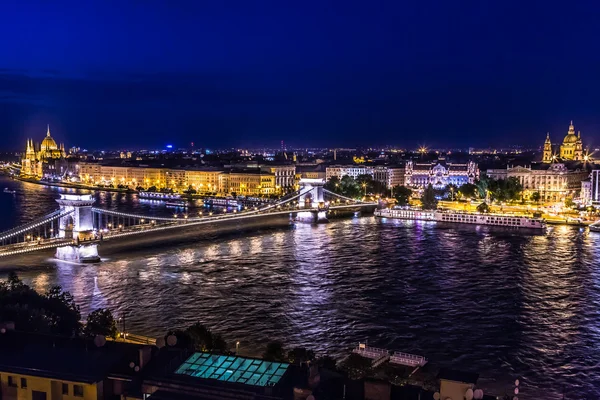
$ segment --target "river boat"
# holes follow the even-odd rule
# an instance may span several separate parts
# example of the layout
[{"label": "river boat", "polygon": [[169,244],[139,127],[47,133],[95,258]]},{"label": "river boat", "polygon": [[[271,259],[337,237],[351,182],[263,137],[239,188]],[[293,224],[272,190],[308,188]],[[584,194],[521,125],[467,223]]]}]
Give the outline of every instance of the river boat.
[{"label": "river boat", "polygon": [[16,194],[16,191],[14,190],[8,189],[10,188],[5,188],[3,192],[5,193],[12,194]]},{"label": "river boat", "polygon": [[166,206],[168,207],[181,208],[187,208],[188,206],[188,202],[184,200],[170,200],[166,202]]},{"label": "river boat", "polygon": [[594,224],[589,225],[589,230],[592,232],[600,232],[600,220],[593,223]]},{"label": "river boat", "polygon": [[232,197],[208,197],[204,199],[204,205],[207,206],[233,207],[238,207],[239,205],[238,201]]},{"label": "river boat", "polygon": [[545,229],[546,225],[543,219],[506,214],[488,214],[446,211],[436,210],[432,211],[411,209],[382,209],[375,211],[375,216],[385,218],[431,221],[447,223],[468,224],[495,226],[523,229]]},{"label": "river boat", "polygon": [[170,193],[150,192],[140,191],[138,194],[139,197],[145,199],[157,200],[161,201],[176,200],[180,200],[182,195]]}]

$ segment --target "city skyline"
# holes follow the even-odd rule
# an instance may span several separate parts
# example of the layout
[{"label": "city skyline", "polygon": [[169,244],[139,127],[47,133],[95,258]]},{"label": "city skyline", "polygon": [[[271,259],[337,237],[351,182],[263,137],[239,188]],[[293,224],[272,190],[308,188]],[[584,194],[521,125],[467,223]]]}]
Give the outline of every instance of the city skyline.
[{"label": "city skyline", "polygon": [[176,8],[162,3],[140,8],[134,3],[121,4],[121,13],[92,3],[26,6],[18,3],[7,5],[6,12],[12,17],[0,29],[5,40],[1,48],[5,57],[0,82],[1,92],[0,125],[3,135],[20,143],[49,123],[63,142],[91,148],[144,145],[159,148],[171,142],[180,148],[193,141],[201,147],[274,147],[282,140],[294,146],[417,146],[424,143],[436,147],[539,146],[539,135],[561,136],[571,118],[593,146],[600,131],[596,93],[600,88],[595,76],[600,61],[593,51],[595,19],[599,6],[591,3],[589,8],[524,5],[519,3],[477,4],[462,9],[442,2],[435,7],[389,3],[377,8],[349,1],[337,7],[314,3],[301,6],[269,2],[259,4],[205,5],[185,2]]}]

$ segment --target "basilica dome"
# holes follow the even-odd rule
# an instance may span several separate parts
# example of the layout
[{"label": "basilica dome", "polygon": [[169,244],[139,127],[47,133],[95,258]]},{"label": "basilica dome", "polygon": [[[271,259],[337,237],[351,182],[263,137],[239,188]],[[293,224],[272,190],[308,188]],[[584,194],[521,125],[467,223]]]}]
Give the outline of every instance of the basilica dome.
[{"label": "basilica dome", "polygon": [[572,121],[571,122],[567,135],[564,137],[563,144],[573,144],[577,143],[578,139],[578,138],[575,134],[575,130]]}]

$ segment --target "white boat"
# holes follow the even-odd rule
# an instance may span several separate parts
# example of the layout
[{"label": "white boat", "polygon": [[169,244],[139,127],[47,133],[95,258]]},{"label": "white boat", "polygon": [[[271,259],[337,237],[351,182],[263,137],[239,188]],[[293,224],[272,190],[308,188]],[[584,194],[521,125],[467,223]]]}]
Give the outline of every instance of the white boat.
[{"label": "white boat", "polygon": [[182,196],[178,194],[167,193],[155,192],[149,192],[141,191],[137,194],[140,198],[156,200],[165,200],[163,201],[172,200],[179,200]]},{"label": "white boat", "polygon": [[594,224],[589,225],[589,230],[593,232],[600,232],[600,220],[593,223]]},{"label": "white boat", "polygon": [[187,208],[188,206],[188,202],[183,200],[170,200],[165,202],[167,207],[183,208]]},{"label": "white boat", "polygon": [[4,193],[14,194],[17,192],[14,190],[10,190],[9,188],[5,188],[4,191]]},{"label": "white boat", "polygon": [[450,223],[470,224],[507,227],[514,228],[541,229],[545,229],[546,225],[543,219],[504,214],[486,214],[448,211],[430,211],[410,209],[383,209],[375,211],[375,216],[385,218],[432,221]]}]

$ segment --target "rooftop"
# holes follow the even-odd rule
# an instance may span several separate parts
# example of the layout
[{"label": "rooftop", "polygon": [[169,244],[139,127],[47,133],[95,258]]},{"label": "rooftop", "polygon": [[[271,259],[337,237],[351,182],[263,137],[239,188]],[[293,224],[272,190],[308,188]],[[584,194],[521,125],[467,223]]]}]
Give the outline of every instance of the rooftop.
[{"label": "rooftop", "polygon": [[101,347],[96,346],[93,341],[80,338],[69,338],[13,331],[9,330],[0,335],[0,371],[72,381],[90,383],[97,382],[105,378],[107,374],[130,375],[135,372],[129,367],[130,362],[138,363],[139,351],[144,346],[108,341]]},{"label": "rooftop", "polygon": [[185,375],[197,378],[216,380],[226,382],[232,382],[263,387],[276,385],[289,367],[289,364],[234,356],[219,355],[208,353],[196,352],[189,357],[175,372],[177,374]]}]

